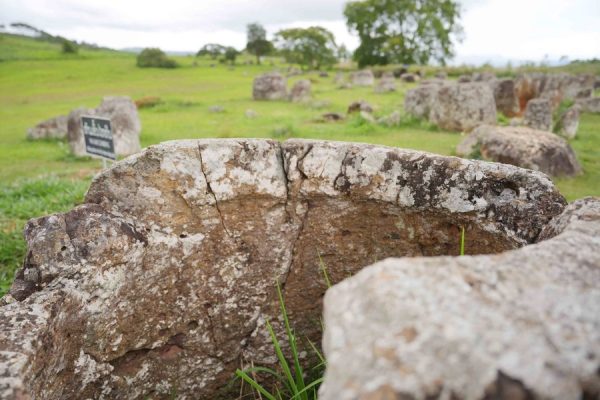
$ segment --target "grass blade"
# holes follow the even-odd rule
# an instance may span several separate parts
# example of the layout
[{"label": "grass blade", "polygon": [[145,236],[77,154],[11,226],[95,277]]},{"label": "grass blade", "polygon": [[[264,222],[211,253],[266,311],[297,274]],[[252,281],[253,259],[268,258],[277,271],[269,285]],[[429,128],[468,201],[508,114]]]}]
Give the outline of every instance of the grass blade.
[{"label": "grass blade", "polygon": [[236,375],[237,375],[251,386],[256,390],[263,395],[269,400],[278,400],[273,396],[263,387],[253,379],[245,372],[239,369],[236,370]]},{"label": "grass blade", "polygon": [[291,329],[283,297],[279,283],[277,283],[277,290],[280,303],[281,310],[284,321],[286,332],[291,350],[294,362],[294,370],[296,378],[295,381],[295,387],[293,393],[296,393],[303,390],[305,386],[302,368],[299,361],[298,350],[297,346],[296,339]]},{"label": "grass blade", "polygon": [[291,388],[293,393],[298,392],[297,387],[288,364],[283,354],[281,347],[272,327],[268,320],[267,322],[267,327],[273,343],[276,353],[277,357]]},{"label": "grass blade", "polygon": [[326,267],[323,261],[319,252],[317,250],[317,254],[319,259],[320,268],[324,276],[324,278],[328,288],[330,288],[332,285],[328,275]]}]

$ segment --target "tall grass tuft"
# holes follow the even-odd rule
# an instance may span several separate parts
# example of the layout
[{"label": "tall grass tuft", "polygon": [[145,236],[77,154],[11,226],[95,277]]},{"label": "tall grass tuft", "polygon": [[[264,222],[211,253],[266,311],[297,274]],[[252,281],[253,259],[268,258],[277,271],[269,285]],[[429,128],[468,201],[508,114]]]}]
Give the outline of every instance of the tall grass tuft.
[{"label": "tall grass tuft", "polygon": [[460,251],[460,255],[463,256],[465,255],[465,230],[464,226],[461,226],[461,232]]},{"label": "tall grass tuft", "polygon": [[[282,346],[274,331],[272,325],[267,320],[267,327],[278,361],[278,365],[280,372],[270,368],[262,367],[253,367],[242,370],[237,368],[236,375],[248,384],[260,395],[269,400],[306,400],[317,399],[317,394],[318,388],[323,380],[323,373],[318,373],[318,378],[310,380],[306,378],[312,374],[305,374],[300,363],[299,350],[296,336],[292,330],[289,321],[280,285],[277,282],[277,291],[287,339],[292,358],[291,362],[288,361],[283,353]],[[275,379],[277,383],[273,389],[269,390],[262,385],[255,377],[255,373],[261,373],[269,375]],[[322,362],[317,367],[324,367],[324,359],[314,344],[309,341],[312,348]]]}]

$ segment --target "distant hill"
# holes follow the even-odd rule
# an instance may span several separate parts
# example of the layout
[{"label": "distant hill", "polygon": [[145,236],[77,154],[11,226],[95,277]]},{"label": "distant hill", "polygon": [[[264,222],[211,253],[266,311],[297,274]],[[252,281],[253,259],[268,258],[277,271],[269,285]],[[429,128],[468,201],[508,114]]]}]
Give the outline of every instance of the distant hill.
[{"label": "distant hill", "polygon": [[0,24],[0,61],[24,60],[62,59],[131,56],[130,54],[107,48],[100,47],[94,44],[73,41],[79,48],[79,53],[66,55],[62,53],[62,43],[66,40],[70,40],[63,37],[52,35],[44,31],[24,23],[12,23],[10,24]]}]

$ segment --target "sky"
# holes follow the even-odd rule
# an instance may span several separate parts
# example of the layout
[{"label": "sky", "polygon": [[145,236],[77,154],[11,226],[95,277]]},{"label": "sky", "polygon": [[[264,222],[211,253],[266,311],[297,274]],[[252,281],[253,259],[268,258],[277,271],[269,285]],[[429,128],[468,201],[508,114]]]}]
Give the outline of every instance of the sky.
[{"label": "sky", "polygon": [[[335,33],[338,44],[343,43],[351,50],[359,46],[358,38],[347,29],[343,15],[343,7],[347,0],[80,0],[0,0],[0,23],[24,22],[56,35],[118,49],[136,47],[159,47],[165,50],[194,52],[207,43],[218,43],[242,49],[246,41],[246,25],[251,22],[258,22],[264,25],[270,35],[283,28],[320,25]],[[470,63],[474,64],[490,61],[496,64],[524,61],[558,60],[562,55],[571,59],[600,58],[600,0],[461,0],[464,40],[456,45],[456,57],[452,64]]]}]

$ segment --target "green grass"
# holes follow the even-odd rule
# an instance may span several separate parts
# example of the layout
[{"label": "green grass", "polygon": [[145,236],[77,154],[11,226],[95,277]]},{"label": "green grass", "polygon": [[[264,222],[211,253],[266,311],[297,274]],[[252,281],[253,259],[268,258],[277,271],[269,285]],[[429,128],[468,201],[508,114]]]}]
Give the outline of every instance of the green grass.
[{"label": "green grass", "polygon": [[45,179],[29,179],[10,184],[0,183],[0,297],[6,293],[9,288],[15,270],[21,265],[25,252],[25,244],[22,234],[23,227],[28,219],[62,211],[66,211],[83,200],[83,195],[89,184],[89,178],[73,180],[54,177],[49,177]]},{"label": "green grass", "polygon": [[[92,175],[100,170],[101,162],[93,159],[73,157],[63,141],[27,141],[26,130],[40,121],[69,111],[79,106],[96,107],[105,95],[126,95],[136,99],[149,96],[161,98],[161,104],[139,110],[142,126],[141,142],[143,147],[172,139],[218,137],[222,138],[245,137],[273,138],[281,141],[293,137],[374,143],[451,155],[462,138],[458,133],[443,131],[428,123],[404,117],[398,126],[388,127],[370,123],[357,116],[349,117],[345,122],[323,123],[315,121],[325,112],[344,112],[351,101],[363,99],[373,105],[376,117],[384,116],[402,108],[405,92],[416,85],[398,82],[398,92],[377,94],[370,88],[337,89],[333,82],[334,72],[326,79],[315,73],[289,78],[289,86],[299,79],[312,79],[314,101],[304,104],[284,102],[256,102],[251,99],[252,80],[257,75],[277,67],[284,71],[289,67],[277,58],[267,58],[262,65],[245,65],[253,58],[242,55],[238,60],[238,65],[232,68],[209,58],[174,57],[182,67],[171,70],[136,67],[135,55],[112,51],[81,48],[78,55],[62,55],[60,45],[11,35],[0,34],[0,93],[0,203],[2,232],[0,273],[5,279],[20,262],[24,247],[20,232],[26,219],[52,212],[68,209],[80,196]],[[581,120],[578,136],[571,142],[584,169],[584,174],[573,179],[556,179],[559,189],[570,201],[587,195],[600,195],[600,115],[584,114]],[[28,188],[35,182],[43,186],[49,177],[76,187],[78,195],[66,194],[62,202],[57,203]],[[214,105],[224,106],[224,113],[211,113],[208,108]],[[22,195],[15,205],[6,206],[22,188]],[[253,109],[259,116],[249,119],[245,115],[247,109]],[[598,68],[595,63],[577,68]],[[435,73],[432,68],[422,68],[428,73]],[[52,188],[46,188],[48,193],[54,193]],[[20,210],[17,217],[13,208]],[[31,202],[40,204],[33,208]]]}]

